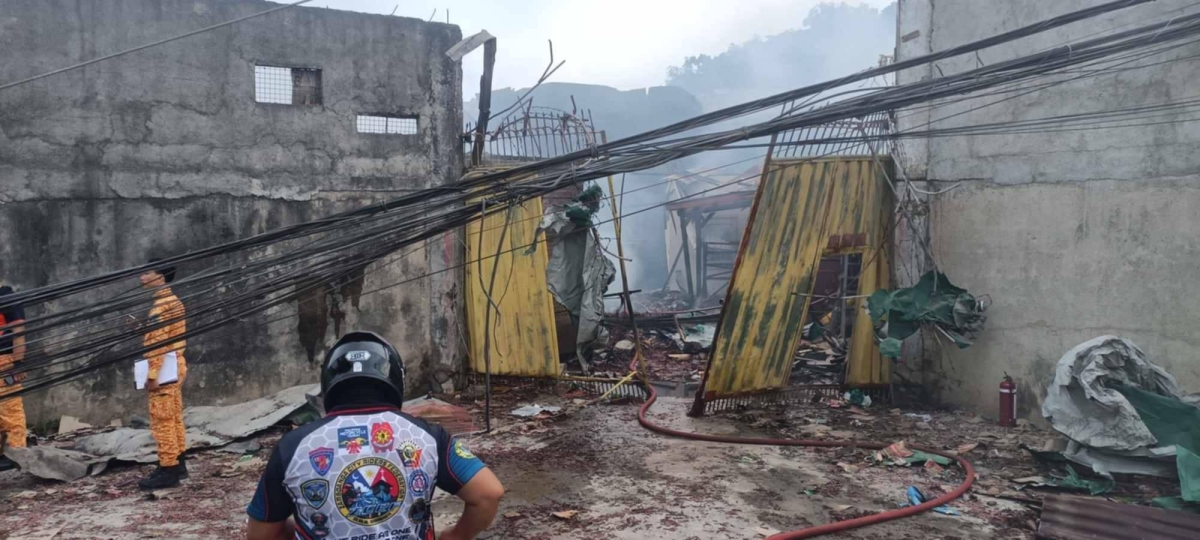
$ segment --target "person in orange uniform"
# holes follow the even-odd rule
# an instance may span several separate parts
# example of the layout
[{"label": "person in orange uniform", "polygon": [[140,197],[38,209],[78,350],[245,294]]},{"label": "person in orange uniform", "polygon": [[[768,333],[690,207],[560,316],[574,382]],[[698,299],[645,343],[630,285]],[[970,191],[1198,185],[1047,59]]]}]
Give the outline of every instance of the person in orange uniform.
[{"label": "person in orange uniform", "polygon": [[[169,287],[175,276],[175,268],[159,266],[140,275],[141,285],[147,289],[154,290],[152,307],[144,324],[148,329],[142,342],[147,347],[159,346],[147,353],[149,368],[146,386],[149,396],[149,407],[151,430],[158,447],[159,465],[151,474],[138,482],[139,487],[146,490],[161,489],[178,485],[181,480],[188,477],[186,466],[182,459],[186,444],[181,387],[186,377],[185,340],[176,338],[186,333],[185,308]],[[178,363],[178,380],[160,385],[157,381],[164,364],[172,355]],[[160,259],[151,259],[150,264],[158,263]]]},{"label": "person in orange uniform", "polygon": [[[0,428],[5,435],[7,447],[23,449],[26,445],[26,418],[21,397],[4,398],[6,394],[20,390],[25,376],[23,372],[0,375]],[[0,374],[3,374],[13,368],[24,359],[25,351],[24,321],[26,317],[20,305],[0,308]],[[0,286],[0,303],[4,302],[2,297],[15,293],[11,286]],[[8,457],[0,458],[0,470],[7,470],[14,466]]]}]

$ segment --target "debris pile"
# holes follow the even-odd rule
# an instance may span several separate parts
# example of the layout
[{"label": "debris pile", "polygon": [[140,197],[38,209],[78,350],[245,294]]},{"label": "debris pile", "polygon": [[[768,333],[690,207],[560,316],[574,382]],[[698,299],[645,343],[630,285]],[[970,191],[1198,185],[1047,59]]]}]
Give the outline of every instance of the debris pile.
[{"label": "debris pile", "polygon": [[831,314],[827,314],[824,318],[804,326],[800,345],[796,354],[791,374],[791,381],[799,384],[820,385],[839,385],[843,382],[846,367],[847,349],[843,342],[828,332],[826,327],[831,319]]},{"label": "debris pile", "polygon": [[[1190,506],[1200,508],[1200,422],[1200,410],[1193,399],[1182,394],[1174,377],[1147,359],[1142,351],[1130,341],[1114,336],[1101,336],[1081,344],[1067,352],[1058,362],[1054,381],[1048,388],[1041,412],[1054,428],[1069,439],[1061,454],[1066,459],[1088,467],[1111,484],[1114,473],[1136,474],[1179,478],[1180,496],[1155,499],[1155,505],[1176,508]],[[1077,474],[1071,468],[1069,482],[1076,482]]]}]

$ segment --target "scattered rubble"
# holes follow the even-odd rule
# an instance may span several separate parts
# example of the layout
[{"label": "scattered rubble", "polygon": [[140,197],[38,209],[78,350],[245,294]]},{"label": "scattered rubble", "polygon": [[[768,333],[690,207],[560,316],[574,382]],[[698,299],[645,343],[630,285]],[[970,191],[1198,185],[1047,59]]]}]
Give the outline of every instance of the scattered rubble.
[{"label": "scattered rubble", "polygon": [[1055,429],[1067,437],[1066,448],[1058,451],[1042,451],[1034,456],[1044,461],[1053,460],[1056,454],[1088,467],[1102,479],[1098,480],[1083,479],[1068,465],[1068,476],[1048,479],[1050,485],[1088,491],[1094,495],[1108,492],[1115,484],[1114,473],[1148,475],[1179,479],[1181,502],[1200,503],[1200,438],[1200,408],[1185,398],[1173,376],[1146,358],[1144,353],[1132,342],[1115,336],[1100,336],[1074,347],[1060,358],[1053,382],[1048,388],[1042,411]]},{"label": "scattered rubble", "polygon": [[543,413],[555,413],[561,410],[561,407],[553,406],[542,406],[536,403],[534,404],[528,405],[515,409],[510,412],[511,415],[525,418],[534,417]]},{"label": "scattered rubble", "polygon": [[91,425],[81,422],[76,417],[64,415],[60,418],[58,432],[59,435],[63,435],[77,430],[91,428]]}]

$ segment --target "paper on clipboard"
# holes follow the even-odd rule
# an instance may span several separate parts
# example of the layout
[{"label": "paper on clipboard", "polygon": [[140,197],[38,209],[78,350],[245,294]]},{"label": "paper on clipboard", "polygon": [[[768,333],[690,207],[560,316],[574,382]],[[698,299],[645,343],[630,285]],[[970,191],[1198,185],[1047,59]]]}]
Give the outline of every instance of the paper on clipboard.
[{"label": "paper on clipboard", "polygon": [[[160,386],[178,381],[178,360],[176,351],[172,351],[164,355],[164,360],[158,376],[157,381]],[[149,372],[149,361],[145,359],[135,362],[134,371],[136,389],[141,390],[145,388]]]}]

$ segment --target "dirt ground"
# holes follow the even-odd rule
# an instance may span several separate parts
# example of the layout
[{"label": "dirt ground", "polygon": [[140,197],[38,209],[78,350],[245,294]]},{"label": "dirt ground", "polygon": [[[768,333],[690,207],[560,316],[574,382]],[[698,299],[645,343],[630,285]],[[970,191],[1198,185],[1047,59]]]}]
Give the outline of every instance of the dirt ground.
[{"label": "dirt ground", "polygon": [[[711,538],[761,538],[765,532],[799,528],[895,508],[911,484],[932,495],[960,482],[963,474],[953,467],[937,476],[922,468],[873,465],[873,453],[866,450],[787,448],[707,443],[664,437],[641,428],[636,421],[637,404],[592,405],[554,417],[530,420],[502,417],[496,434],[474,437],[471,446],[497,473],[509,489],[498,520],[484,538],[563,539],[626,538],[694,539]],[[0,537],[19,538],[32,532],[62,527],[51,539],[237,538],[244,527],[244,510],[277,432],[263,437],[263,449],[248,457],[206,450],[190,457],[191,478],[184,487],[151,497],[136,490],[136,481],[149,467],[121,467],[71,485],[42,481],[14,470],[0,474],[0,498],[11,510],[0,516]],[[943,412],[928,423],[876,409],[862,414],[818,405],[761,410],[701,419],[686,418],[686,400],[663,398],[651,413],[655,421],[672,427],[709,433],[818,438],[884,437],[944,446],[979,440],[985,443],[971,453],[984,479],[974,495],[953,505],[963,516],[954,517],[931,513],[840,535],[849,538],[1030,538],[1037,514],[1023,503],[984,495],[991,484],[1012,490],[1007,478],[1034,472],[1032,461],[1019,459],[1017,444],[1042,438],[1037,431],[1004,430]],[[440,495],[434,503],[437,526],[446,527],[462,507],[456,499]],[[553,514],[562,512],[577,512],[566,520]],[[556,396],[529,399],[552,403]]]},{"label": "dirt ground", "polygon": [[[948,412],[892,409],[883,404],[867,409],[830,407],[827,403],[767,407],[693,419],[684,415],[691,400],[661,397],[650,413],[653,422],[677,429],[714,434],[846,441],[845,448],[824,449],[709,443],[660,436],[637,425],[637,402],[584,405],[573,393],[556,394],[552,388],[501,387],[494,397],[494,433],[471,437],[470,447],[496,472],[509,490],[495,525],[480,538],[511,539],[756,539],[776,531],[790,530],[877,513],[903,504],[907,486],[916,486],[929,496],[946,492],[963,481],[963,471],[955,465],[941,470],[890,465],[873,451],[856,447],[854,441],[898,442],[966,452],[980,476],[969,495],[950,504],[961,516],[930,513],[834,535],[841,538],[902,539],[1033,538],[1042,490],[1022,488],[1014,479],[1063,473],[1061,469],[1036,462],[1022,446],[1039,448],[1051,435],[1032,426],[1001,428],[981,418]],[[180,488],[150,495],[137,491],[136,482],[150,467],[116,466],[101,475],[70,484],[43,481],[17,471],[0,472],[0,540],[40,539],[240,538],[244,527],[245,510],[272,446],[282,433],[283,427],[258,437],[263,448],[245,456],[210,450],[189,454],[190,480]],[[1129,477],[1120,479],[1110,498],[1136,504],[1178,488],[1163,480]],[[437,527],[446,528],[462,508],[457,499],[440,494],[433,503]],[[530,403],[565,406],[559,415],[521,419],[506,414],[512,407]],[[478,411],[478,401],[461,395],[443,397]]]}]

